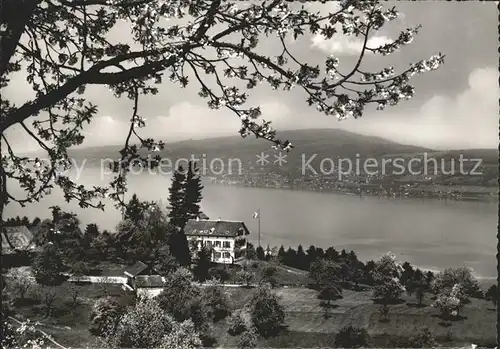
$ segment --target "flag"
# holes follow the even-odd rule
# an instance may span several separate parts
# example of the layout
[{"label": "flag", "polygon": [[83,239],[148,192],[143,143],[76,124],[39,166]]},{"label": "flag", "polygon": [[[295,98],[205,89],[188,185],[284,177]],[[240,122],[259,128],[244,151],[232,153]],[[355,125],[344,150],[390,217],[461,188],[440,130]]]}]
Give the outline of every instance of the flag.
[{"label": "flag", "polygon": [[254,212],[254,213],[252,217],[253,219],[257,219],[259,216],[259,211],[258,211]]}]

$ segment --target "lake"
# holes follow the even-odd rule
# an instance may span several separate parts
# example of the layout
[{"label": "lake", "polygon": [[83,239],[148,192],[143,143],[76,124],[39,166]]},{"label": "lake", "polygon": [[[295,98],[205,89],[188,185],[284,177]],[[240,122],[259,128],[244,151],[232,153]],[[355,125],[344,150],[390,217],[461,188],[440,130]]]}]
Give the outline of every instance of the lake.
[{"label": "lake", "polygon": [[[261,211],[261,242],[263,246],[291,246],[295,248],[301,243],[306,250],[311,244],[325,249],[330,246],[340,249],[354,250],[362,260],[376,259],[389,250],[394,252],[399,259],[427,269],[438,269],[465,265],[473,268],[480,277],[496,277],[496,258],[497,204],[493,202],[469,202],[349,196],[349,195],[280,189],[248,188],[205,183],[203,194],[202,209],[211,219],[243,220],[251,232],[251,240],[257,242],[257,220],[252,219],[252,215],[259,207]],[[16,204],[9,205],[5,211],[6,217],[19,215],[46,217],[50,216],[49,206],[58,205],[77,214],[83,224],[96,223],[103,229],[113,230],[120,218],[120,213],[109,203],[104,212],[93,209],[82,209],[75,203],[64,203],[60,190],[54,190],[52,194],[37,202],[23,208]],[[161,200],[166,204],[171,178],[144,173],[130,177],[128,199],[134,192],[143,200]],[[104,183],[98,169],[85,168],[78,183],[88,185]],[[10,185],[10,191],[18,197],[21,192]]]}]

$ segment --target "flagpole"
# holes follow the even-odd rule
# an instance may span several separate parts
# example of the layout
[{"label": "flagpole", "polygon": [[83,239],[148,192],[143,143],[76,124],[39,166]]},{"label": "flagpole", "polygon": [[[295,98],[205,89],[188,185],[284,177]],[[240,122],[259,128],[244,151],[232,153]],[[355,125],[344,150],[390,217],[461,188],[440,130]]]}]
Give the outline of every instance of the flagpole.
[{"label": "flagpole", "polygon": [[258,246],[261,247],[261,227],[260,229],[261,224],[260,211],[260,207],[258,210]]}]

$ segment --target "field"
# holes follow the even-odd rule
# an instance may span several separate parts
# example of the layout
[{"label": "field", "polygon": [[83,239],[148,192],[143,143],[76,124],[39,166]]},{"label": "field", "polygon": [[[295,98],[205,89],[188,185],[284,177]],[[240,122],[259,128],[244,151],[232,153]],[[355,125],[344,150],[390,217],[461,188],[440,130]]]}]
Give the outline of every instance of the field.
[{"label": "field", "polygon": [[[261,344],[268,347],[298,347],[302,346],[311,347],[332,346],[335,333],[345,326],[350,325],[366,328],[374,340],[374,345],[387,345],[387,337],[398,338],[408,338],[413,334],[415,329],[425,325],[429,326],[434,333],[439,342],[448,346],[477,344],[494,346],[496,314],[491,303],[483,300],[472,299],[470,303],[462,310],[460,319],[455,321],[443,321],[439,316],[439,311],[431,306],[432,301],[427,293],[422,306],[415,305],[415,298],[404,295],[401,304],[391,305],[387,322],[380,321],[379,311],[380,307],[372,301],[370,293],[366,291],[360,292],[345,290],[341,299],[333,303],[339,306],[330,311],[330,317],[325,319],[314,290],[302,288],[283,288],[276,291],[280,296],[287,312],[286,317],[287,331],[276,337],[267,340]],[[251,296],[241,289],[227,289],[234,302],[240,299],[239,303],[243,303]],[[233,338],[226,336],[224,346],[229,347],[235,344]]]},{"label": "field", "polygon": [[[407,339],[413,334],[415,329],[425,325],[429,326],[440,343],[448,347],[468,345],[472,343],[494,347],[496,314],[491,303],[483,300],[472,299],[461,312],[461,317],[454,321],[443,321],[439,316],[439,311],[429,305],[433,302],[430,294],[426,294],[422,306],[417,306],[414,298],[404,294],[402,302],[390,306],[388,321],[382,322],[379,315],[380,305],[373,303],[370,291],[359,291],[343,290],[343,298],[334,302],[335,308],[331,309],[328,318],[324,318],[324,311],[319,305],[316,291],[303,287],[293,287],[275,288],[286,310],[286,330],[276,337],[265,339],[259,339],[259,347],[332,347],[336,333],[343,327],[349,325],[366,328],[374,341],[372,345],[381,347],[391,345],[390,340],[399,339]],[[16,317],[20,320],[28,318],[43,324],[41,328],[64,346],[79,347],[89,346],[95,347],[95,341],[88,331],[90,313],[95,300],[106,295],[126,296],[119,284],[78,284],[79,302],[75,309],[70,307],[71,295],[67,288],[77,286],[67,282],[55,288],[57,296],[51,316],[47,317],[40,301],[41,297],[34,292],[28,292],[24,301],[17,301],[15,305]],[[233,309],[241,308],[250,300],[254,289],[241,287],[226,287],[225,292],[229,295]],[[235,347],[237,338],[227,335],[228,324],[225,319],[214,325],[214,334],[218,341],[218,346],[224,348]],[[289,275],[297,281],[305,281],[305,276],[281,269],[280,273],[282,277]]]},{"label": "field", "polygon": [[[66,282],[59,286],[55,287],[56,296],[51,315],[47,317],[45,311],[41,303],[40,296],[32,291],[27,294],[24,300],[16,300],[14,305],[15,317],[21,321],[29,319],[33,322],[39,321],[40,325],[40,329],[53,337],[56,341],[65,346],[70,347],[84,347],[93,343],[94,339],[89,332],[89,320],[93,305],[96,300],[106,295],[117,296],[124,296],[125,294],[120,285],[116,284],[82,284],[76,285]],[[67,287],[76,287],[79,289],[79,299],[78,304],[74,309],[70,306],[71,298]]]}]

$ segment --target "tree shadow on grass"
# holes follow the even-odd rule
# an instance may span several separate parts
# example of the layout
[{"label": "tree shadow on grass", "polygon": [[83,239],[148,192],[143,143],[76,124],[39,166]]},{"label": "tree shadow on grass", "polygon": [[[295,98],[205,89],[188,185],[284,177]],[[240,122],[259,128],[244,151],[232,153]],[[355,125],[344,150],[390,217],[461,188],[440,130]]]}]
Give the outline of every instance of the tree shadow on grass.
[{"label": "tree shadow on grass", "polygon": [[17,307],[32,307],[40,304],[41,302],[41,301],[37,299],[27,298],[21,299],[19,298],[14,301],[14,305]]},{"label": "tree shadow on grass", "polygon": [[[466,320],[468,318],[465,316],[458,315],[454,316],[450,315],[451,316],[444,316],[441,314],[434,314],[430,317],[441,319],[443,323],[454,322]],[[447,327],[446,325],[445,327]]]},{"label": "tree shadow on grass", "polygon": [[423,308],[427,307],[427,305],[422,303],[422,304],[415,303],[411,302],[407,302],[406,304],[408,307],[417,308]]},{"label": "tree shadow on grass", "polygon": [[452,324],[451,322],[440,321],[442,322],[437,323],[441,326],[447,328],[453,325]]},{"label": "tree shadow on grass", "polygon": [[396,305],[405,303],[405,300],[401,299],[389,300],[376,299],[372,299],[373,303],[375,304],[384,305],[382,304],[392,305]]}]

